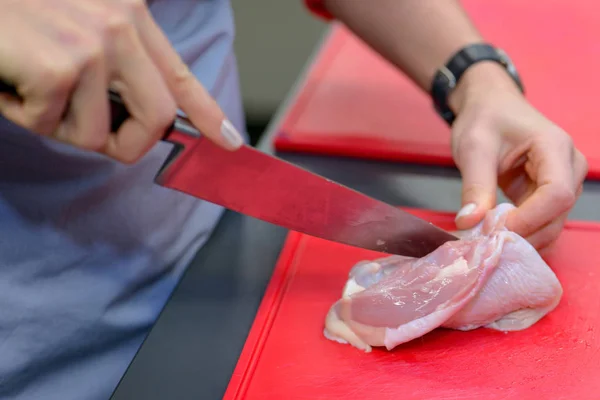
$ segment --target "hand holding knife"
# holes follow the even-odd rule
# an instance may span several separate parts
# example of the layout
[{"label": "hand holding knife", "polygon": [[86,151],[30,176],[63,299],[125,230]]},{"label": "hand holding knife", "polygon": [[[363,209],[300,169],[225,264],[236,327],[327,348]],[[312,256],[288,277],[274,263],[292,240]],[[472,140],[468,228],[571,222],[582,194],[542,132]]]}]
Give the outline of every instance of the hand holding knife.
[{"label": "hand holding knife", "polygon": [[[222,206],[237,212],[300,232],[325,239],[376,251],[418,257],[424,256],[446,242],[458,238],[408,213],[274,157],[247,146],[233,152],[220,148],[204,138],[188,119],[178,116],[166,130],[161,140],[175,144],[174,149],[157,175],[156,183]],[[111,128],[114,133],[130,115],[118,94],[110,91],[109,96],[111,107]],[[0,92],[15,91],[8,84],[0,85]]]},{"label": "hand holding knife", "polygon": [[[88,13],[86,2],[54,2],[49,6],[47,0],[33,0],[25,2],[9,2],[0,17],[3,30],[27,33],[20,42],[7,41],[1,57],[8,62],[0,63],[0,77],[7,81],[0,89],[0,114],[35,133],[49,136],[87,150],[97,151],[121,162],[133,163],[159,140],[174,144],[173,150],[156,177],[156,183],[271,223],[322,238],[374,250],[407,255],[422,256],[455,237],[409,214],[245,145],[242,139],[213,98],[186,66],[156,23],[145,5],[141,8],[131,8],[131,2],[109,2],[98,0],[94,2],[100,13]],[[66,28],[61,21],[77,10],[82,17]],[[28,16],[44,14],[43,25]],[[190,119],[175,116],[177,108],[181,109]],[[119,95],[112,91],[106,99],[107,88],[116,86]],[[106,16],[122,16],[117,21]]]}]

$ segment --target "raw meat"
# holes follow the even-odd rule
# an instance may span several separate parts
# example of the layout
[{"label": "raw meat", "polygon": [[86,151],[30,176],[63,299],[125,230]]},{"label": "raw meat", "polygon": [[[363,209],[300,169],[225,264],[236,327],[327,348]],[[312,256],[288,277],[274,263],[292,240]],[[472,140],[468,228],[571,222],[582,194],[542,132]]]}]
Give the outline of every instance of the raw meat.
[{"label": "raw meat", "polygon": [[483,327],[504,331],[514,331],[528,328],[556,307],[562,295],[562,288],[556,276],[534,248],[524,239],[504,227],[507,214],[514,206],[502,203],[487,214],[484,220],[472,230],[458,233],[461,240],[447,243],[422,259],[393,256],[370,262],[361,262],[352,268],[341,299],[334,304],[327,315],[324,334],[329,339],[349,344],[368,352],[375,346],[384,346],[389,350],[400,344],[419,337],[439,327],[456,329],[465,331]]}]

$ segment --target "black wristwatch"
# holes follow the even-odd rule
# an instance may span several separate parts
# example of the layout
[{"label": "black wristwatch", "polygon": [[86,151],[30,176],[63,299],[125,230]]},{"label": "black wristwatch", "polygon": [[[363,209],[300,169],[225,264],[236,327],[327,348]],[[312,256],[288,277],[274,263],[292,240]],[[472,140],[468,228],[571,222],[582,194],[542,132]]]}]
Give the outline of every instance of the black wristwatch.
[{"label": "black wristwatch", "polygon": [[442,118],[451,126],[455,118],[454,114],[447,104],[448,97],[459,81],[461,77],[468,68],[477,63],[483,61],[491,61],[496,62],[502,65],[518,86],[523,93],[524,89],[521,80],[513,63],[505,52],[488,44],[476,43],[465,47],[452,56],[450,60],[438,70],[434,77],[431,88],[431,95],[435,109]]}]

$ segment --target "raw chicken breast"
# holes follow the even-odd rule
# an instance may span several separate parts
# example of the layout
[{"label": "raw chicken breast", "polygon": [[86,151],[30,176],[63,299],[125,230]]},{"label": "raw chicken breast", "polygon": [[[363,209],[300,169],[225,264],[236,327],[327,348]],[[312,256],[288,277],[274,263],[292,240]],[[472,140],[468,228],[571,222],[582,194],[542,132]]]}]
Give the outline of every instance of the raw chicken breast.
[{"label": "raw chicken breast", "polygon": [[557,306],[562,295],[562,288],[555,274],[527,241],[504,227],[507,214],[514,206],[503,204],[488,213],[483,221],[474,229],[459,233],[461,240],[446,243],[422,259],[393,256],[370,262],[361,262],[352,268],[341,299],[334,304],[327,315],[324,334],[329,339],[349,344],[368,352],[374,346],[384,346],[389,350],[400,344],[419,337],[439,327],[468,330],[484,327],[505,331],[521,330],[530,327]]}]

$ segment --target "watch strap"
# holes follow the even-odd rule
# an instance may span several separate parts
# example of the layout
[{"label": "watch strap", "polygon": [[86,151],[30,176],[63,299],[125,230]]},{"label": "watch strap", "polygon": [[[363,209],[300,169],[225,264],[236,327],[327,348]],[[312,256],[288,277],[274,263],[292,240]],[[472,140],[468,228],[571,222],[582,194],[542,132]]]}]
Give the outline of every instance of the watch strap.
[{"label": "watch strap", "polygon": [[454,114],[447,103],[449,95],[456,86],[464,73],[474,64],[484,61],[492,61],[501,64],[507,71],[519,87],[522,92],[523,90],[522,84],[513,64],[508,57],[502,50],[485,43],[476,43],[463,48],[453,55],[449,61],[437,71],[434,77],[431,88],[431,96],[436,110],[440,115],[448,124],[452,124],[455,118]]}]

